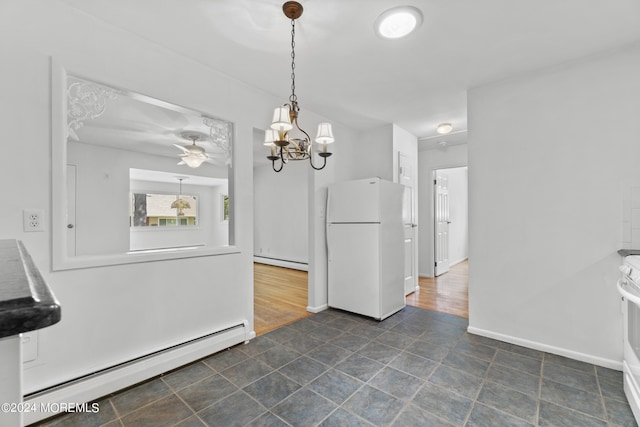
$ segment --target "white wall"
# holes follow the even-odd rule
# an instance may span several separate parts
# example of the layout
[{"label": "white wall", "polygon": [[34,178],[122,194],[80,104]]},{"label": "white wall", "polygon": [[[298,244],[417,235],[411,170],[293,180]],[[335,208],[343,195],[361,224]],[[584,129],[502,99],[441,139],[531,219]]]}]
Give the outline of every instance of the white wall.
[{"label": "white wall", "polygon": [[364,178],[379,177],[391,181],[394,179],[393,173],[394,169],[393,154],[393,124],[386,124],[361,133],[360,133],[357,138],[350,141],[346,148],[344,147],[344,157],[338,164],[340,168],[336,172],[340,181],[345,180],[366,179]]},{"label": "white wall", "polygon": [[419,195],[418,199],[419,213],[419,276],[434,277],[434,214],[433,171],[439,169],[467,166],[467,144],[463,144],[419,151],[418,156],[419,180]]},{"label": "white wall", "polygon": [[308,264],[308,176],[310,167],[308,161],[289,161],[279,173],[274,172],[270,163],[254,167],[254,256]]},{"label": "white wall", "polygon": [[[0,206],[0,237],[21,239],[61,303],[62,321],[39,332],[39,359],[28,364],[25,371],[25,392],[29,393],[196,337],[230,323],[246,319],[253,330],[253,307],[252,248],[253,234],[252,129],[268,122],[271,109],[280,102],[188,59],[88,16],[56,1],[6,1],[0,7],[0,38],[17,42],[3,43],[1,53],[3,65],[0,69],[1,114],[5,141],[0,170],[5,202]],[[232,173],[234,181],[235,241],[240,253],[226,255],[51,272],[51,222],[44,233],[22,233],[22,209],[41,208],[49,219],[51,211],[51,162],[50,55],[76,74],[202,111],[235,122],[236,140]]]},{"label": "white wall", "polygon": [[470,330],[485,335],[500,337],[601,364],[620,367],[622,355],[622,331],[619,296],[615,287],[620,259],[616,252],[622,245],[623,188],[640,183],[640,47],[629,49],[476,88],[469,92],[469,155],[470,233],[469,298]]}]

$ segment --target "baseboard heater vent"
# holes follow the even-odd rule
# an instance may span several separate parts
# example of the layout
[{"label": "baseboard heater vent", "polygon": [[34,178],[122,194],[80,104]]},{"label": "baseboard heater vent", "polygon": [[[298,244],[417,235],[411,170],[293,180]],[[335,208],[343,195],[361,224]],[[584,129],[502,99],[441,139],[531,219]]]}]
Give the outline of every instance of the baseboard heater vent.
[{"label": "baseboard heater vent", "polygon": [[[243,321],[199,337],[142,356],[47,388],[24,396],[24,401],[39,408],[45,406],[54,408],[60,405],[46,405],[54,403],[78,403],[89,402],[109,394],[133,385],[232,346],[249,340],[255,337],[255,333],[249,330],[249,325],[247,321]],[[56,412],[25,412],[24,417],[25,425],[36,422],[56,414]]]}]

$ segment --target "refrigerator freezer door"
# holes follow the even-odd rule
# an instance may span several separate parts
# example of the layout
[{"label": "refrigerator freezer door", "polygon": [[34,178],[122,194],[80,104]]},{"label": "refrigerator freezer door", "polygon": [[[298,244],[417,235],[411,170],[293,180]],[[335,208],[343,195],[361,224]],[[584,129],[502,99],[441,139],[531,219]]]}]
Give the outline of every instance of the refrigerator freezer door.
[{"label": "refrigerator freezer door", "polygon": [[381,318],[380,305],[380,263],[379,238],[380,226],[376,224],[327,224],[328,253],[328,306],[376,318]]},{"label": "refrigerator freezer door", "polygon": [[380,195],[380,178],[372,178],[361,180],[343,182],[334,184],[329,187],[327,206],[327,222],[332,223],[375,223],[380,222],[380,208],[381,204]]}]

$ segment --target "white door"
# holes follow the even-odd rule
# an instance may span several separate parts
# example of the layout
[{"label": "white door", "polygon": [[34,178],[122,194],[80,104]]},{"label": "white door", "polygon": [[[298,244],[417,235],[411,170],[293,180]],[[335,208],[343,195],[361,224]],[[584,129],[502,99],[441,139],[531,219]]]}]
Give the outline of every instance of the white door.
[{"label": "white door", "polygon": [[414,188],[415,176],[415,172],[412,167],[410,158],[399,152],[398,157],[399,164],[398,171],[398,183],[405,186],[403,201],[404,242],[404,263],[405,267],[404,271],[405,295],[407,295],[418,290],[417,253],[417,237],[418,233],[417,224],[415,220],[416,215],[415,210],[415,192]]},{"label": "white door", "polygon": [[67,256],[76,256],[76,165],[67,164],[67,220],[66,224],[67,230]]},{"label": "white door", "polygon": [[449,271],[449,226],[450,222],[449,209],[449,202],[448,179],[442,176],[438,176],[436,171],[434,180],[435,192],[434,208],[435,228],[435,246],[434,250],[435,256],[435,266],[434,275],[438,276]]}]

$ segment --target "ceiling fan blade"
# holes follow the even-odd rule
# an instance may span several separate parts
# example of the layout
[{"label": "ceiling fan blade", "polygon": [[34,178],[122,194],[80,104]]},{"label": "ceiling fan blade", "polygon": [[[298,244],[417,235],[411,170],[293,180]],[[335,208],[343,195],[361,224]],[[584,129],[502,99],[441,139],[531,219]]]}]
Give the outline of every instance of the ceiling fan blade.
[{"label": "ceiling fan blade", "polygon": [[189,151],[186,147],[178,144],[173,144],[174,147],[175,145],[175,147],[180,149],[184,151],[182,152],[188,153]]}]

